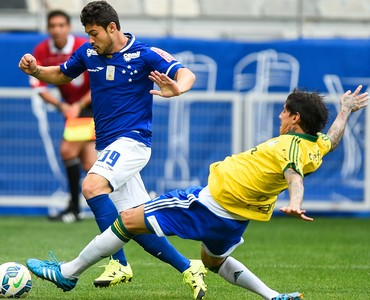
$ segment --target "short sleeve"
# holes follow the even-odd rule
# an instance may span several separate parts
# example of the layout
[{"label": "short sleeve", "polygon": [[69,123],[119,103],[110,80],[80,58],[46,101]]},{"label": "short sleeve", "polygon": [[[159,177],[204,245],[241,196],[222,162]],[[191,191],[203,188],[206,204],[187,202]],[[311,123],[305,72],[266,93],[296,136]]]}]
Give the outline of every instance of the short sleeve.
[{"label": "short sleeve", "polygon": [[162,73],[164,73],[168,76],[173,79],[178,69],[184,67],[181,63],[176,60],[172,55],[165,51],[159,48],[154,47],[150,47],[147,54],[147,59],[149,63],[152,70],[156,70]]},{"label": "short sleeve", "polygon": [[326,135],[322,133],[318,133],[318,144],[320,148],[321,152],[323,156],[327,154],[331,150],[332,146],[332,144],[330,138]]},{"label": "short sleeve", "polygon": [[288,168],[292,168],[303,177],[302,164],[300,158],[300,146],[299,148],[300,138],[293,135],[281,135],[278,140],[275,146],[275,153],[277,161],[281,169],[282,173]]},{"label": "short sleeve", "polygon": [[67,76],[71,78],[76,78],[86,70],[86,66],[84,61],[83,59],[82,52],[81,48],[77,49],[68,60],[62,64],[60,66],[61,71]]}]

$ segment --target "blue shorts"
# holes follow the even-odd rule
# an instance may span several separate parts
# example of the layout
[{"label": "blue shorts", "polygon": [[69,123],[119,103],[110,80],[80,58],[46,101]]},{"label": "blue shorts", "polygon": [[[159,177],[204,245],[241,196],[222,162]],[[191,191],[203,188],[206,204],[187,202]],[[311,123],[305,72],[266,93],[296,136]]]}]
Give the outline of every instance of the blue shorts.
[{"label": "blue shorts", "polygon": [[197,199],[202,187],[192,187],[184,191],[182,190],[176,190],[163,194],[156,198],[144,204],[145,223],[150,231],[160,236],[168,236],[175,235],[184,239],[188,239],[202,241],[205,246],[208,253],[214,256],[227,256],[240,244],[244,242],[242,236],[247,227],[249,221],[241,221],[223,218],[213,213],[203,204]]}]

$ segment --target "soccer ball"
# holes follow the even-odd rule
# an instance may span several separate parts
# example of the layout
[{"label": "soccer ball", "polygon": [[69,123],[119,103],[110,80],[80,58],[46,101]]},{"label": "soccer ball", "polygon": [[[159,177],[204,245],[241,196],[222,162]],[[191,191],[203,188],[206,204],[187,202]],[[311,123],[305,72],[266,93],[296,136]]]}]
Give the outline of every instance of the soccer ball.
[{"label": "soccer ball", "polygon": [[0,298],[25,298],[30,291],[32,287],[32,281],[30,273],[27,268],[23,265],[15,262],[8,262],[0,265]]}]

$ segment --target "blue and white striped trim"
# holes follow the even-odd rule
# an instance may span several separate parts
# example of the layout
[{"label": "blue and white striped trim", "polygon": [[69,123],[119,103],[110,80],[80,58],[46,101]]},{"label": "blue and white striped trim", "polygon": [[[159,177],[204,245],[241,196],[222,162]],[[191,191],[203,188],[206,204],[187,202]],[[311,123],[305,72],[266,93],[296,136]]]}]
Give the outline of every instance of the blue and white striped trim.
[{"label": "blue and white striped trim", "polygon": [[160,237],[166,236],[165,235],[160,226],[155,216],[153,215],[152,215],[148,217],[147,220],[153,229],[156,235]]},{"label": "blue and white striped trim", "polygon": [[181,200],[177,197],[161,199],[156,200],[149,203],[146,203],[144,209],[145,213],[150,213],[157,210],[168,208],[172,208],[177,207],[181,208],[188,209],[193,202],[198,200],[198,199],[195,195],[191,194],[189,194],[188,196],[187,194],[187,199],[183,199]]},{"label": "blue and white striped trim", "polygon": [[172,64],[168,69],[165,74],[168,76],[168,75],[173,67],[181,63],[179,62],[175,62],[177,63]]}]

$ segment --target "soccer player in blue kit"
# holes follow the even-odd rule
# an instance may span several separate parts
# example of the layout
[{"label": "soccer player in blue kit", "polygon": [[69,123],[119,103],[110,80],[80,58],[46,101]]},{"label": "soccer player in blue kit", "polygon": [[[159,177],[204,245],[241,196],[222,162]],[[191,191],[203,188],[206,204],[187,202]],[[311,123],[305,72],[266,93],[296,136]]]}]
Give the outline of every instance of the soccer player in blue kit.
[{"label": "soccer player in blue kit", "polygon": [[[266,300],[295,300],[304,299],[301,292],[281,293],[267,286],[241,262],[230,255],[234,249],[243,243],[243,236],[250,221],[270,221],[277,198],[281,191],[288,189],[290,201],[288,205],[280,208],[281,212],[298,218],[305,221],[313,221],[302,207],[304,191],[303,178],[314,172],[321,166],[323,157],[337,147],[343,135],[350,114],[368,105],[369,96],[367,92],[360,94],[361,85],[352,94],[349,90],[340,98],[340,108],[336,117],[326,134],[321,133],[328,121],[328,111],[321,95],[297,90],[293,91],[287,98],[280,116],[280,135],[244,152],[232,155],[210,165],[207,187],[191,187],[186,190],[176,190],[163,194],[141,206],[123,211],[111,227],[90,242],[74,260],[60,264],[54,262],[31,259],[27,260],[27,266],[37,276],[53,282],[58,286],[65,282],[75,284],[79,275],[99,260],[120,248],[137,234],[155,233],[159,236],[177,235],[182,238],[202,241],[201,255],[204,265],[230,283],[256,293]],[[44,274],[54,273],[56,280],[52,280]]]},{"label": "soccer player in blue kit", "polygon": [[[92,101],[96,135],[96,149],[98,153],[98,159],[89,171],[82,184],[82,191],[101,231],[106,230],[118,218],[118,213],[146,202],[150,199],[140,175],[141,171],[150,159],[151,152],[153,95],[168,97],[178,96],[188,91],[192,86],[196,76],[164,50],[141,43],[130,33],[122,33],[117,13],[112,6],[105,1],[95,1],[87,4],[81,12],[80,19],[90,40],[76,50],[68,60],[59,66],[38,66],[35,58],[30,54],[24,54],[19,63],[20,70],[42,81],[57,85],[66,84],[87,70],[90,78]],[[135,239],[147,252],[171,265],[184,275],[184,280],[193,291],[194,299],[201,299],[206,289],[203,279],[206,271],[200,260],[190,261],[179,253],[165,238],[151,235],[138,235]],[[122,282],[130,281],[133,274],[122,249],[113,255],[102,275],[94,281],[95,286],[109,286]],[[157,84],[160,90],[153,90],[153,82]]]}]

